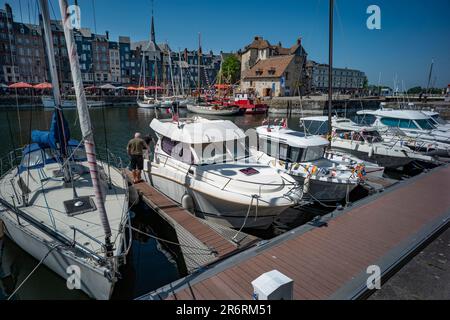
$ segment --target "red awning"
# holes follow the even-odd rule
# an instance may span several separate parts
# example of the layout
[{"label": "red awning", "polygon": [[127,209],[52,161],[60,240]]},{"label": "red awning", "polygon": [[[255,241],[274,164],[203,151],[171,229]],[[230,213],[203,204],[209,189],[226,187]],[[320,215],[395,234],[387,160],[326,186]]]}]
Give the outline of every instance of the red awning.
[{"label": "red awning", "polygon": [[16,83],[9,85],[9,88],[15,89],[32,88],[34,87],[30,84],[23,82],[19,82],[17,83]]},{"label": "red awning", "polygon": [[38,89],[52,89],[52,84],[45,82],[43,83],[41,83],[33,86],[33,88]]},{"label": "red awning", "polygon": [[94,90],[98,88],[95,86],[88,86],[90,87],[86,87],[85,90]]},{"label": "red awning", "polygon": [[138,89],[136,87],[130,86],[131,87],[127,87],[127,90],[134,91]]}]

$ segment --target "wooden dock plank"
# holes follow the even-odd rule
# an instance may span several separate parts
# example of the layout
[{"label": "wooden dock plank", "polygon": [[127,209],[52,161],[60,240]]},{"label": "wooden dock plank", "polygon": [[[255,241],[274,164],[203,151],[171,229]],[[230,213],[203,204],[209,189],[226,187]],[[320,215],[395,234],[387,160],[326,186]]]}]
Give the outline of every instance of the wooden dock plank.
[{"label": "wooden dock plank", "polygon": [[[235,258],[235,262],[230,265],[225,263],[223,268],[218,265],[211,275],[189,283],[194,288],[198,286],[205,295],[208,285],[217,299],[237,298],[246,300],[250,299],[252,292],[251,282],[263,273],[275,269],[279,270],[294,280],[294,299],[328,299],[343,287],[355,280],[367,267],[389,257],[400,261],[404,256],[389,256],[396,250],[420,241],[417,235],[422,233],[426,226],[445,223],[450,217],[450,198],[447,193],[450,188],[450,167],[446,166],[398,185],[387,191],[350,208],[330,219],[327,227],[316,228],[291,236],[287,236],[273,245],[269,245],[255,254],[242,254],[242,259]],[[180,288],[182,292],[190,289]]]},{"label": "wooden dock plank", "polygon": [[[139,195],[149,206],[160,214],[171,219],[178,227],[181,227],[207,247],[212,249],[217,252],[215,261],[229,255],[236,251],[241,250],[237,245],[230,241],[214,229],[186,210],[179,206],[173,201],[145,182],[133,184],[133,188],[137,191]],[[125,172],[130,182],[133,176],[127,169]],[[249,241],[247,245],[250,245],[256,241]],[[184,257],[188,259],[195,259],[195,257]],[[206,291],[202,290],[200,294],[200,295]]]}]

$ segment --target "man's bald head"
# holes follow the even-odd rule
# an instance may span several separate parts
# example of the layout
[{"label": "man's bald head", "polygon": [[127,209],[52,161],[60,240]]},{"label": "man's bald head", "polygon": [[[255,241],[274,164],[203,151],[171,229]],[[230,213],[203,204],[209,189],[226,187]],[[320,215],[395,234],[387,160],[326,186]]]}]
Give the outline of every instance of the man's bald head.
[{"label": "man's bald head", "polygon": [[135,139],[140,138],[141,138],[141,133],[137,132],[136,134],[135,132],[134,138],[137,138]]}]

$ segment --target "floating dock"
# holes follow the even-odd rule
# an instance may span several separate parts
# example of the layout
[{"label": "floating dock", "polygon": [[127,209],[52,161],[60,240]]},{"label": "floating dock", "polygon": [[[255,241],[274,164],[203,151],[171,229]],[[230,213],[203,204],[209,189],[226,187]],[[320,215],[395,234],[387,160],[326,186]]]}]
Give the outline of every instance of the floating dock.
[{"label": "floating dock", "polygon": [[[136,190],[141,201],[166,220],[175,232],[184,260],[188,273],[194,272],[211,264],[246,248],[259,241],[259,239],[250,235],[233,230],[198,218],[188,211],[182,208],[170,199],[151,186],[146,181],[132,186]],[[125,171],[130,182],[132,178],[131,172]]]},{"label": "floating dock", "polygon": [[251,283],[262,274],[276,269],[294,280],[294,300],[315,299],[356,299],[365,298],[371,293],[366,284],[370,275],[367,271],[368,267],[375,265],[380,267],[383,282],[387,279],[439,233],[448,227],[450,215],[450,166],[446,165],[397,184],[385,191],[368,197],[341,211],[335,211],[323,217],[266,242],[261,242],[255,246],[211,265],[206,269],[186,277],[139,298],[143,300],[175,299],[180,300],[252,300],[253,289]]}]

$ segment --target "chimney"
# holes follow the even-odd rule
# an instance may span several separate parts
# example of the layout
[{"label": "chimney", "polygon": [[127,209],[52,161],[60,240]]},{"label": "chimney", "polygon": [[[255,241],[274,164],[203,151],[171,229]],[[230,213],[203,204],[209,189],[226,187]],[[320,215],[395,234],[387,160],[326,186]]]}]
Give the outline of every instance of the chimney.
[{"label": "chimney", "polygon": [[254,39],[255,40],[257,41],[262,40],[262,37],[259,36],[255,36]]},{"label": "chimney", "polygon": [[301,45],[302,43],[302,39],[300,36],[297,40],[297,45]]},{"label": "chimney", "polygon": [[281,47],[282,47],[282,45],[281,41],[279,41],[278,46]]},{"label": "chimney", "polygon": [[106,39],[109,40],[109,31],[107,31],[105,32],[106,36]]}]

